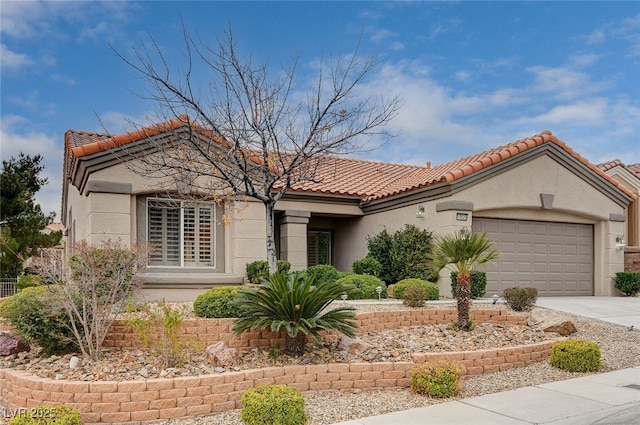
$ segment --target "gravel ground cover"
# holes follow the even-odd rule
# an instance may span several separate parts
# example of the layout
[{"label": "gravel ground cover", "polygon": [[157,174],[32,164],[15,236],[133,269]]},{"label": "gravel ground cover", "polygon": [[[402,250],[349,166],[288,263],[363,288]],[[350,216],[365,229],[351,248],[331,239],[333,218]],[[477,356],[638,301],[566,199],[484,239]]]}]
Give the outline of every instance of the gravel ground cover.
[{"label": "gravel ground cover", "polygon": [[[557,337],[557,334],[548,334],[521,326],[497,324],[481,324],[471,333],[453,331],[446,325],[411,327],[370,333],[359,336],[371,347],[356,355],[340,352],[329,346],[311,344],[303,359],[280,356],[274,359],[268,352],[256,350],[243,356],[243,362],[233,370],[284,364],[360,361],[405,361],[415,351],[439,351],[479,349],[490,347],[526,344]],[[34,354],[14,356],[0,360],[0,368],[7,367],[28,371],[37,375],[58,379],[91,380],[95,379],[116,380],[195,375],[206,373],[223,373],[227,370],[208,365],[201,352],[192,354],[183,368],[163,368],[155,357],[135,350],[123,354],[117,351],[107,353],[104,360],[93,365],[83,364],[71,372],[68,367],[69,356],[40,359]],[[347,420],[425,406],[445,401],[412,394],[409,389],[386,389],[380,390],[325,391],[305,393],[305,406],[310,419],[310,425],[328,425]],[[593,319],[563,314],[577,326],[578,332],[571,337],[596,341],[601,348],[603,356],[603,372],[621,369],[640,365],[640,332]],[[527,367],[465,379],[459,399],[577,377],[585,374],[569,373],[553,368],[545,361]],[[166,425],[242,425],[238,410],[194,419],[171,420]],[[358,312],[406,309],[402,305],[391,302],[377,303],[357,303]],[[454,303],[434,303],[423,308],[455,308]],[[506,308],[506,306],[475,303],[472,308]]]}]

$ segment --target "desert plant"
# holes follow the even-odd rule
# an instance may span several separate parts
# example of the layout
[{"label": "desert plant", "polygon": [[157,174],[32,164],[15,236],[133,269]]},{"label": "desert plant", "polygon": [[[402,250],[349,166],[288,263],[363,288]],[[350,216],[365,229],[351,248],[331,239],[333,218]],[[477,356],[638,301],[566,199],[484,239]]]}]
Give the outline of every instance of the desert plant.
[{"label": "desert plant", "polygon": [[453,362],[448,363],[441,363],[425,364],[411,371],[411,391],[418,394],[424,395],[428,395],[435,398],[445,398],[452,397],[457,395],[461,386],[460,377],[464,371],[463,365]]},{"label": "desert plant", "polygon": [[351,337],[355,337],[355,310],[351,307],[343,307],[332,309],[327,308],[335,299],[348,290],[344,285],[334,280],[315,286],[314,275],[304,277],[298,274],[286,276],[277,273],[262,281],[258,289],[246,289],[239,292],[238,303],[241,307],[240,316],[234,323],[234,332],[241,333],[252,328],[267,328],[273,331],[286,331],[284,352],[297,357],[304,354],[307,336],[311,335],[318,341],[322,340],[321,330],[335,330]]},{"label": "desert plant", "polygon": [[599,370],[601,366],[601,352],[599,346],[594,342],[582,340],[566,340],[554,344],[552,348],[550,362],[552,366],[570,372],[594,372]]},{"label": "desert plant", "polygon": [[636,296],[640,291],[640,272],[617,272],[613,280],[616,288],[627,296]]},{"label": "desert plant", "polygon": [[439,300],[439,290],[438,286],[433,283],[424,280],[412,278],[402,280],[395,284],[393,288],[393,297],[396,299],[404,299],[405,292],[408,287],[417,285],[421,286],[425,289],[426,295],[425,300]]},{"label": "desert plant", "polygon": [[498,252],[494,250],[491,241],[487,239],[486,234],[477,234],[464,229],[452,234],[436,236],[435,246],[429,257],[435,270],[439,270],[450,264],[457,273],[457,290],[456,295],[457,301],[458,329],[469,329],[469,315],[471,291],[470,272],[479,266],[493,260],[498,257]]},{"label": "desert plant", "polygon": [[368,255],[378,261],[381,265],[381,271],[379,277],[389,285],[407,278],[417,278],[432,281],[437,280],[438,274],[432,267],[426,256],[432,251],[432,233],[412,225],[407,225],[402,229],[398,230],[391,235],[385,230],[371,237],[367,237]]},{"label": "desert plant", "polygon": [[[486,272],[475,270],[470,271],[470,295],[472,299],[482,298],[486,293],[487,277]],[[450,277],[451,275],[451,287],[452,293],[455,297],[457,293],[457,278],[458,274],[456,271],[452,271]]]},{"label": "desert plant", "polygon": [[16,281],[15,285],[16,289],[21,290],[28,287],[33,287],[42,285],[43,281],[41,277],[37,275],[33,274],[23,274],[18,277],[17,283]]},{"label": "desert plant", "polygon": [[61,424],[68,425],[82,425],[81,416],[79,410],[66,405],[48,406],[42,406],[34,407],[24,411],[20,411],[9,421],[9,425],[57,425]]},{"label": "desert plant", "polygon": [[82,354],[95,360],[100,357],[103,342],[117,314],[123,311],[127,301],[141,282],[135,275],[146,265],[146,253],[143,247],[131,249],[125,248],[121,243],[107,240],[98,247],[90,246],[86,241],[72,246],[73,253],[66,268],[61,268],[59,258],[54,252],[50,258],[46,252],[34,259],[33,267],[45,281],[58,283],[60,290],[59,298],[68,317],[72,332],[77,342],[78,347]]},{"label": "desert plant", "polygon": [[[255,284],[259,284],[261,280],[268,278],[269,274],[269,268],[268,263],[265,259],[261,261],[256,261],[246,264],[246,271],[247,277],[250,283]],[[288,261],[280,260],[276,261],[278,273],[287,274],[289,273],[291,265]]]},{"label": "desert plant", "polygon": [[369,255],[361,259],[356,260],[352,263],[352,267],[353,273],[358,274],[365,274],[377,277],[379,277],[382,271],[382,266],[379,261]]},{"label": "desert plant", "polygon": [[386,288],[383,281],[374,276],[365,274],[350,274],[339,279],[337,282],[348,288],[347,293],[350,299],[378,299],[378,294],[375,288],[381,287],[383,291],[381,296],[386,297]]},{"label": "desert plant", "polygon": [[236,303],[239,286],[222,286],[213,288],[198,296],[194,302],[193,308],[196,316],[207,318],[226,318],[239,316],[239,309]]},{"label": "desert plant", "polygon": [[0,315],[8,320],[17,334],[21,336],[29,343],[36,344],[41,347],[45,355],[62,354],[75,351],[78,347],[66,311],[60,301],[62,292],[59,286],[38,286],[34,287],[27,287],[20,292],[6,299],[0,306]]},{"label": "desert plant", "polygon": [[536,288],[528,287],[512,287],[504,289],[502,295],[509,307],[516,311],[522,311],[530,309],[535,303],[537,299],[538,292]]},{"label": "desert plant", "polygon": [[410,307],[420,307],[424,306],[425,302],[424,301],[427,295],[427,291],[423,286],[419,285],[410,285],[405,289],[403,299],[403,304]]},{"label": "desert plant", "polygon": [[266,386],[259,386],[248,390],[243,394],[241,399],[242,405],[241,414],[241,418],[246,425],[305,425],[308,420],[304,407],[304,398],[302,394],[298,389],[281,385],[270,385]]},{"label": "desert plant", "polygon": [[334,282],[336,281],[345,275],[339,271],[332,265],[322,264],[311,266],[299,273],[302,277],[310,276],[314,276],[314,285],[321,285],[328,282]]},{"label": "desert plant", "polygon": [[126,320],[126,324],[134,329],[142,343],[155,354],[159,356],[165,367],[172,367],[181,366],[184,362],[187,345],[180,335],[180,331],[186,314],[186,306],[176,307],[164,302],[160,302],[155,305],[145,304],[137,307],[135,314],[130,314],[130,317]]}]

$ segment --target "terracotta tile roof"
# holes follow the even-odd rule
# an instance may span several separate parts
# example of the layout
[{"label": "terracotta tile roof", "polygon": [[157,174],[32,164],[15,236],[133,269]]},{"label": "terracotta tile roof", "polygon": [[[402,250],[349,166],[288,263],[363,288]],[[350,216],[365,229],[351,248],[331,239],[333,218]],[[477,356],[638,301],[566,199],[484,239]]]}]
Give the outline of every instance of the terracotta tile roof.
[{"label": "terracotta tile roof", "polygon": [[[341,158],[326,157],[320,160],[315,182],[305,182],[292,187],[292,191],[354,196],[361,197],[365,203],[440,183],[450,183],[540,145],[547,143],[555,144],[593,171],[630,196],[635,198],[635,195],[604,173],[603,169],[592,164],[554,136],[548,130],[540,134],[434,167],[397,164]],[[69,157],[68,172],[72,171],[74,159],[100,152],[185,126],[190,124],[202,134],[222,144],[226,142],[208,130],[189,120],[185,115],[177,119],[132,131],[124,134],[112,135],[68,130],[65,135],[65,143]],[[640,174],[640,164],[635,164],[633,170]],[[255,155],[251,158],[257,162],[261,162],[260,157]]]},{"label": "terracotta tile roof", "polygon": [[545,131],[537,135],[514,142],[470,156],[431,168],[424,168],[410,175],[404,177],[381,189],[376,195],[365,198],[366,202],[406,192],[438,183],[450,183],[530,149],[545,143],[552,143],[558,146],[586,166],[627,194],[634,197],[632,193],[607,175],[557,138],[549,131]]},{"label": "terracotta tile roof", "polygon": [[355,196],[364,198],[375,195],[380,188],[388,185],[404,176],[414,173],[424,167],[412,165],[388,163],[342,158],[328,157],[321,159],[314,182],[307,181],[294,186],[291,190],[297,192],[311,192],[327,194]]},{"label": "terracotta tile roof", "polygon": [[628,168],[633,172],[640,178],[640,163],[636,163],[636,164],[627,165],[627,169]]}]

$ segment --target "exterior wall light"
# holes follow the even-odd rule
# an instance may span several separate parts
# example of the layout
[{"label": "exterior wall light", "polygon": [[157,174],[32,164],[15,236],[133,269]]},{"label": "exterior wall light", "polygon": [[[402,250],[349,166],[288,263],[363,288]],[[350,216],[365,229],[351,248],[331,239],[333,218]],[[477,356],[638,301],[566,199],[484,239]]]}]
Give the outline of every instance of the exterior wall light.
[{"label": "exterior wall light", "polygon": [[468,219],[468,213],[463,213],[460,212],[456,213],[456,220],[459,221],[467,221]]},{"label": "exterior wall light", "polygon": [[626,243],[626,242],[623,235],[617,235],[615,239],[615,248],[617,251],[621,251],[624,250]]},{"label": "exterior wall light", "polygon": [[421,219],[425,218],[425,209],[423,205],[419,205],[416,214],[416,218],[420,218]]}]

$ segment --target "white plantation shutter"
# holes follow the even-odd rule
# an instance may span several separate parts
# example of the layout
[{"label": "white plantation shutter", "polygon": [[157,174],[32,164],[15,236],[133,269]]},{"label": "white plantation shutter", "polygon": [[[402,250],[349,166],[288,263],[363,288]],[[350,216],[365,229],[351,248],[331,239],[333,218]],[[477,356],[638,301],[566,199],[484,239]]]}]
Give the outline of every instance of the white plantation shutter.
[{"label": "white plantation shutter", "polygon": [[149,265],[214,267],[215,217],[214,204],[181,204],[175,201],[151,199],[148,202],[148,241],[154,247]]}]

